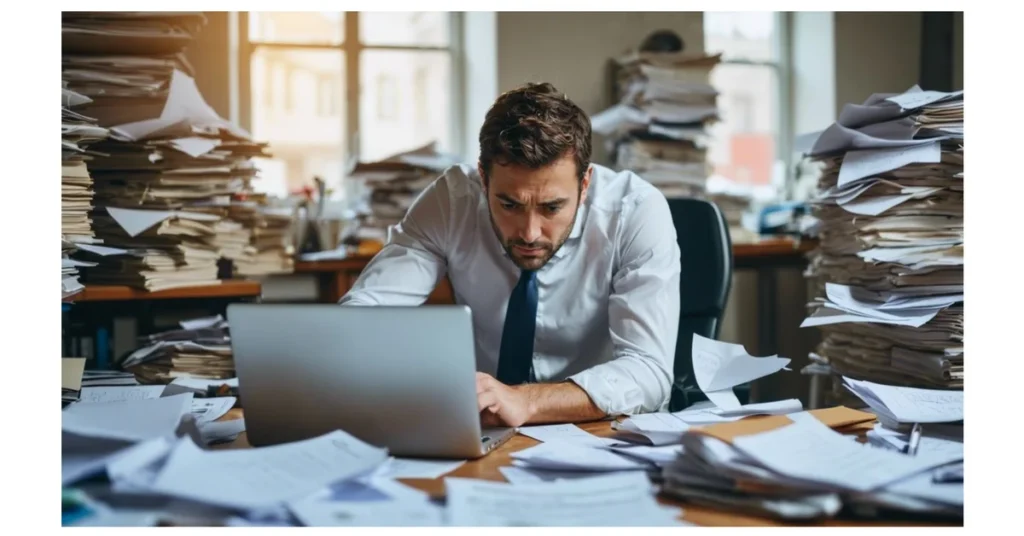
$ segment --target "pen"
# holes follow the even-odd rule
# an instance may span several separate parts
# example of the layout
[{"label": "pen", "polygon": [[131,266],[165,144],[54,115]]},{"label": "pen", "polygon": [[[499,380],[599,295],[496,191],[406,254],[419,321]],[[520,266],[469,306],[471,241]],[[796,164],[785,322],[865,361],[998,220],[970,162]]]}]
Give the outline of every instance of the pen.
[{"label": "pen", "polygon": [[913,456],[915,456],[918,450],[922,432],[922,428],[920,423],[915,423],[911,431],[910,438],[906,450],[906,454]]},{"label": "pen", "polygon": [[933,483],[963,483],[963,463],[952,466],[938,469],[933,474]]}]

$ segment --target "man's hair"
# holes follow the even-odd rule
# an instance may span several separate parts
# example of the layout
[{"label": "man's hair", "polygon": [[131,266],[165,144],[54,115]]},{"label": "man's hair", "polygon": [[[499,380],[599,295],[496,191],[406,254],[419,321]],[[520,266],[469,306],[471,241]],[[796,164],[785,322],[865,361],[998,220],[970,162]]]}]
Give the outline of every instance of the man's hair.
[{"label": "man's hair", "polygon": [[494,164],[523,166],[532,169],[538,169],[551,164],[567,154],[573,154],[578,177],[581,181],[590,165],[592,128],[589,118],[579,107],[549,83],[531,83],[500,95],[488,112],[479,135],[481,168],[487,179]]}]

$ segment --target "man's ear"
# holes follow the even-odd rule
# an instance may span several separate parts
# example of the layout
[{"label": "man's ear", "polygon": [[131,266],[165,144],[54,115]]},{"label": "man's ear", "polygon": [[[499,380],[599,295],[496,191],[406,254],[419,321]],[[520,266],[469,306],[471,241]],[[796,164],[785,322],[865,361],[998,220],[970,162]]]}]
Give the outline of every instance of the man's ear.
[{"label": "man's ear", "polygon": [[580,188],[580,202],[581,204],[586,201],[588,189],[590,184],[594,168],[593,166],[589,166],[583,177],[581,181]]},{"label": "man's ear", "polygon": [[481,184],[486,192],[487,189],[487,181],[482,164],[482,163],[478,161],[477,168],[478,174],[480,178]]}]

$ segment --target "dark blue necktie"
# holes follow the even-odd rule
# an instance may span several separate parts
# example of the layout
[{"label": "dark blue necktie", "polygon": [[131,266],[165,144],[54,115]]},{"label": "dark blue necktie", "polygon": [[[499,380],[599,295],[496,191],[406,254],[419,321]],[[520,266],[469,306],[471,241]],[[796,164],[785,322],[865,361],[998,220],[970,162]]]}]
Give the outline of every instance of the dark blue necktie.
[{"label": "dark blue necktie", "polygon": [[497,379],[507,385],[516,385],[525,383],[529,380],[532,362],[538,298],[536,275],[534,271],[524,270],[510,296],[507,308],[500,348]]}]

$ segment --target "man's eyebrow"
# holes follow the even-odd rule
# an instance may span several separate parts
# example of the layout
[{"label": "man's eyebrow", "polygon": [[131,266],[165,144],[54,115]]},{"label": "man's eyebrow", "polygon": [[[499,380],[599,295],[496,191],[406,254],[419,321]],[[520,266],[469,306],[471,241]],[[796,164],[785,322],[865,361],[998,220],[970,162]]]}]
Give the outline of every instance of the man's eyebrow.
[{"label": "man's eyebrow", "polygon": [[568,200],[568,198],[558,198],[556,199],[542,202],[541,205],[548,206],[557,206],[565,204]]},{"label": "man's eyebrow", "polygon": [[521,205],[522,203],[515,199],[505,194],[499,193],[500,194],[496,194],[496,197],[501,200],[510,203],[517,204]]}]

